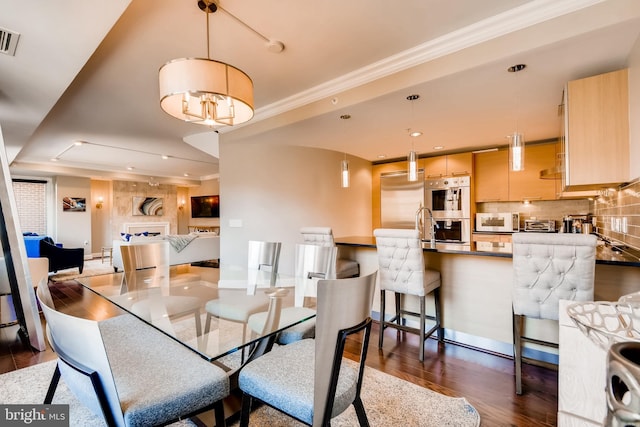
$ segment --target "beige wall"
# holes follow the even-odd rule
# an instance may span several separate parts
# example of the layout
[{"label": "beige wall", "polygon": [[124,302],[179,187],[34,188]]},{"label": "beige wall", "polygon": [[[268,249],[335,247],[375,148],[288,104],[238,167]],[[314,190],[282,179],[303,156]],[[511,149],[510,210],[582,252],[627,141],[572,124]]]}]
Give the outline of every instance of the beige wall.
[{"label": "beige wall", "polygon": [[[112,181],[100,180],[91,180],[91,198],[88,204],[91,210],[91,233],[92,239],[91,250],[92,254],[100,254],[102,247],[112,246],[111,223],[111,210],[113,205],[112,186]],[[101,207],[96,206],[101,198],[102,202]]]},{"label": "beige wall", "polygon": [[221,256],[222,274],[227,266],[246,266],[247,244],[249,240],[279,241],[283,243],[280,265],[280,272],[292,274],[295,245],[301,241],[299,229],[304,226],[331,226],[335,236],[360,235],[371,235],[371,167],[370,162],[350,156],[351,187],[345,190],[340,187],[340,162],[343,158],[343,153],[311,148],[287,146],[269,146],[257,140],[254,144],[220,143]]},{"label": "beige wall", "polygon": [[[84,178],[61,176],[57,176],[54,182],[55,193],[54,200],[55,230],[53,238],[58,243],[62,243],[64,247],[73,248],[77,248],[81,247],[85,249],[85,257],[90,257],[92,244],[91,215],[92,208],[91,201],[91,184],[89,178]],[[62,203],[63,197],[72,197],[85,198],[87,202],[86,212],[63,212]]]}]

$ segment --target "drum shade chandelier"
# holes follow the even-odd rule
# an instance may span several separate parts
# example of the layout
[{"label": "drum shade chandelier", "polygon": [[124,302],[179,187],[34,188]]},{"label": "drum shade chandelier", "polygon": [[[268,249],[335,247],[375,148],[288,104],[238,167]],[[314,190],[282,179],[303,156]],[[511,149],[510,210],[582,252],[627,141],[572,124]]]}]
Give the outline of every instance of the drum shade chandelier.
[{"label": "drum shade chandelier", "polygon": [[232,126],[249,121],[254,116],[253,83],[250,77],[239,69],[223,62],[210,59],[209,32],[209,14],[214,12],[219,8],[216,4],[208,0],[200,0],[197,5],[206,15],[207,58],[182,58],[169,61],[160,68],[159,73],[160,105],[165,112],[183,121],[210,126]]}]

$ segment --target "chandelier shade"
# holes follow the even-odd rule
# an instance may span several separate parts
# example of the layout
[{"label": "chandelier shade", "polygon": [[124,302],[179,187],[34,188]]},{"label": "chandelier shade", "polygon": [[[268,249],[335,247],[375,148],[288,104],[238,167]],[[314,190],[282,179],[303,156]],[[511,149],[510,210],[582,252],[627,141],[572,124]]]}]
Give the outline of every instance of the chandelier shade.
[{"label": "chandelier shade", "polygon": [[198,58],[183,58],[170,61],[163,65],[159,71],[160,104],[162,109],[168,114],[181,120],[210,126],[221,125],[237,125],[251,120],[254,114],[253,83],[250,77],[239,69],[228,64],[210,59]]}]

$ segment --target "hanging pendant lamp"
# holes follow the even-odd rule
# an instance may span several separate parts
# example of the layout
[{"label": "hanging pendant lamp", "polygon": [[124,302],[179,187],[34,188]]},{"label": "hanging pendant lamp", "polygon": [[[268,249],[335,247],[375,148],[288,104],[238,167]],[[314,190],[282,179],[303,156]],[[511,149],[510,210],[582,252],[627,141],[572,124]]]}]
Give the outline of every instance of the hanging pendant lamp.
[{"label": "hanging pendant lamp", "polygon": [[159,73],[160,105],[165,112],[183,121],[210,126],[230,126],[240,124],[248,121],[254,116],[253,83],[250,77],[239,69],[226,63],[210,59],[209,34],[209,14],[217,11],[217,6],[214,2],[200,0],[197,6],[206,13],[207,58],[182,58],[169,61],[160,68]]},{"label": "hanging pendant lamp", "polygon": [[[421,135],[421,132],[412,132],[410,128],[407,131],[407,132],[411,138],[411,149],[407,157],[408,167],[408,181],[413,182],[418,180],[418,165],[417,161],[418,157],[414,149],[413,139]],[[405,98],[411,102],[411,120],[413,123],[413,101],[417,100],[420,96],[416,94],[410,95]]]},{"label": "hanging pendant lamp", "polygon": [[[518,88],[516,84],[516,94],[515,98],[516,102],[516,122],[515,131],[507,137],[509,140],[509,158],[510,170],[516,172],[524,170],[525,144],[524,135],[518,131],[519,101],[517,94]],[[516,73],[526,68],[526,64],[518,64],[508,68],[508,72]]]},{"label": "hanging pendant lamp", "polygon": [[[341,162],[341,169],[340,167],[341,172],[340,176],[341,182],[341,188],[350,188],[350,179],[349,162],[347,159],[347,155],[345,151],[344,158]],[[344,114],[340,116],[340,120],[349,120],[352,116],[348,114]]]}]

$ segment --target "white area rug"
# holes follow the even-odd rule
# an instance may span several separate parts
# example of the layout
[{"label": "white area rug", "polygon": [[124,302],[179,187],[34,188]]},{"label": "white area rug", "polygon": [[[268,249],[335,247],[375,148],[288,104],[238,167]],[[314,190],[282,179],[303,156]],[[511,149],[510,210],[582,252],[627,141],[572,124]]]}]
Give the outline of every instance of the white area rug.
[{"label": "white area rug", "polygon": [[[371,426],[436,427],[476,427],[480,425],[480,417],[476,409],[463,398],[451,398],[381,372],[371,368],[366,368],[363,383],[362,398]],[[35,366],[0,375],[0,403],[42,403],[56,362],[46,362]],[[70,425],[83,427],[104,426],[104,422],[79,403],[61,379],[53,403],[64,403],[70,405]],[[287,427],[304,425],[264,405],[252,413],[250,420],[250,427]],[[358,426],[355,412],[351,406],[347,411],[332,420],[332,426],[337,427]],[[173,424],[172,426],[192,426],[192,422],[187,421]]]}]

